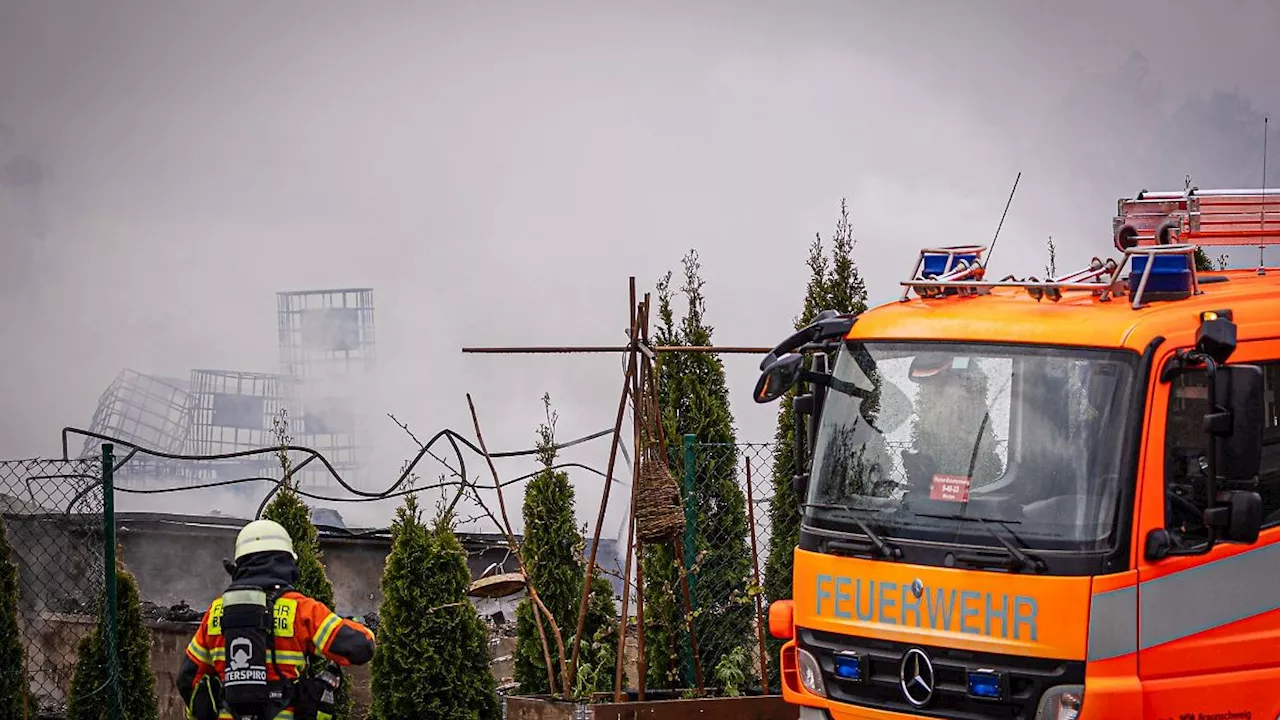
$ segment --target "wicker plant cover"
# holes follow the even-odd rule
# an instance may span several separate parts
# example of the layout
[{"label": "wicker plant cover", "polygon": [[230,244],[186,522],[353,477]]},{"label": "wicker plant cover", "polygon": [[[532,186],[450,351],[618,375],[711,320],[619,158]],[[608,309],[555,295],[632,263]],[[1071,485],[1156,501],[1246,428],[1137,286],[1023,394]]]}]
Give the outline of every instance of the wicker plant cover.
[{"label": "wicker plant cover", "polygon": [[635,520],[637,537],[646,544],[670,539],[680,536],[684,529],[684,515],[681,503],[681,493],[666,464],[660,461],[646,460],[643,464],[636,492]]}]

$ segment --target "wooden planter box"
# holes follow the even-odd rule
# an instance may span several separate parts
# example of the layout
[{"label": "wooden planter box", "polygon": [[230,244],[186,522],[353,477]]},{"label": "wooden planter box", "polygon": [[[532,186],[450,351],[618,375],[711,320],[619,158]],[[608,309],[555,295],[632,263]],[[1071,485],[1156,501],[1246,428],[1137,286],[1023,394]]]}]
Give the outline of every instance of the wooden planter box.
[{"label": "wooden planter box", "polygon": [[538,697],[511,696],[504,699],[506,720],[797,720],[798,708],[785,702],[781,695],[712,698],[647,700],[617,703],[607,702],[598,703],[570,702]]}]

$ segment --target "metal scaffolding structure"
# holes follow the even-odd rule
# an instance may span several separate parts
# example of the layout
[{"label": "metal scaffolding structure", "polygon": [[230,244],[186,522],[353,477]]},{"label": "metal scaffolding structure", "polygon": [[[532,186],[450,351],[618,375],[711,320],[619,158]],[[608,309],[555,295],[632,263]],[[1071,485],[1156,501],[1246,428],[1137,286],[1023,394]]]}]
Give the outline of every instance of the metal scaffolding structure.
[{"label": "metal scaffolding structure", "polygon": [[302,381],[347,376],[372,370],[376,362],[374,320],[373,290],[368,288],[281,292],[277,294],[281,374]]},{"label": "metal scaffolding structure", "polygon": [[[292,405],[292,383],[281,375],[227,370],[198,369],[191,372],[190,391],[191,433],[188,453],[196,455],[218,455],[245,451],[277,444],[272,422],[282,409]],[[271,459],[260,456],[254,458],[234,459],[204,464],[201,475],[203,479],[210,468],[217,479],[263,476],[271,471]]]},{"label": "metal scaffolding structure", "polygon": [[[89,428],[90,432],[115,438],[164,453],[180,454],[186,451],[190,438],[191,421],[189,384],[187,380],[146,374],[124,368],[101,395]],[[182,462],[147,455],[123,466],[117,476],[119,484],[140,487],[171,485],[177,479],[190,476]],[[86,435],[80,458],[96,458],[101,456],[101,439]]]},{"label": "metal scaffolding structure", "polygon": [[[190,426],[188,382],[139,373],[130,369],[124,369],[101,395],[90,425],[90,431],[129,441],[142,446],[170,453],[181,453],[187,442]],[[94,457],[100,454],[100,440],[90,437],[85,440],[82,457]]]},{"label": "metal scaffolding structure", "polygon": [[[290,429],[298,442],[320,451],[348,481],[357,481],[360,473],[361,429],[354,406],[360,384],[376,368],[376,354],[373,291],[370,287],[278,292],[278,321],[281,373],[290,380],[293,391],[291,409],[298,411]],[[299,483],[306,485],[327,486],[335,481],[323,468],[309,468],[298,474]]]}]

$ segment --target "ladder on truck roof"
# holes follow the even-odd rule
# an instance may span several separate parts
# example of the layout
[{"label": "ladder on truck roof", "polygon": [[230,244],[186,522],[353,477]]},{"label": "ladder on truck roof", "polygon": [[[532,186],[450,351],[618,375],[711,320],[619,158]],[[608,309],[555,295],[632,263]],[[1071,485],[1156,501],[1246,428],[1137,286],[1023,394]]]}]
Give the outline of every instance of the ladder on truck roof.
[{"label": "ladder on truck roof", "polygon": [[1187,243],[1199,246],[1255,246],[1280,245],[1280,189],[1230,189],[1204,190],[1190,188],[1184,191],[1164,192],[1141,191],[1135,198],[1121,198],[1117,204],[1117,214],[1113,221],[1113,238],[1116,248],[1122,252],[1141,246]]}]

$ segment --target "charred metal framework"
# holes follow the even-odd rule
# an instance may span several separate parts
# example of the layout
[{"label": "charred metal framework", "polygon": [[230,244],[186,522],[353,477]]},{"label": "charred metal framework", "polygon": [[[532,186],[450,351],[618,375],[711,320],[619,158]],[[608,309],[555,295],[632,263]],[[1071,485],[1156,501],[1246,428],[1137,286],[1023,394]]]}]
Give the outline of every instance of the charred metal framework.
[{"label": "charred metal framework", "polygon": [[[277,293],[279,344],[282,376],[289,378],[293,392],[290,410],[295,413],[290,428],[297,441],[322,453],[349,482],[358,483],[362,438],[354,402],[361,380],[376,368],[376,352],[373,291],[370,287],[282,292]],[[300,483],[308,485],[328,485],[334,483],[331,475],[322,467],[309,467],[298,475]]]},{"label": "charred metal framework", "polygon": [[278,293],[279,338],[282,374],[300,380],[347,376],[372,370],[376,362],[373,293],[369,287],[343,289],[282,292]]},{"label": "charred metal framework", "polygon": [[[190,387],[191,440],[188,453],[195,455],[221,455],[277,445],[272,421],[282,408],[290,408],[293,392],[290,380],[279,375],[228,370],[198,369],[192,371]],[[221,460],[206,464],[216,480],[278,475],[278,467],[272,473],[273,457],[260,455],[239,459]],[[201,471],[201,479],[205,479],[208,473]]]},{"label": "charred metal framework", "polygon": [[[195,369],[187,380],[158,377],[125,369],[101,395],[89,431],[162,453],[194,456],[223,455],[277,445],[273,422],[283,408],[288,410],[289,433],[294,443],[316,449],[350,482],[359,475],[359,430],[352,404],[360,378],[375,367],[375,354],[372,289],[366,288],[278,292],[280,374],[214,369]],[[273,456],[258,455],[243,459],[176,461],[149,456],[135,458],[121,468],[120,479],[144,485],[280,476],[280,467]],[[317,463],[298,474],[299,484],[325,486],[337,484],[326,468]],[[81,452],[84,457],[96,456],[102,441],[89,436]]]},{"label": "charred metal framework", "polygon": [[[190,426],[188,382],[139,373],[126,368],[112,382],[101,396],[90,425],[92,432],[111,436],[169,453],[182,453],[187,442]],[[87,436],[82,455],[86,457],[99,455],[101,441]]]}]

